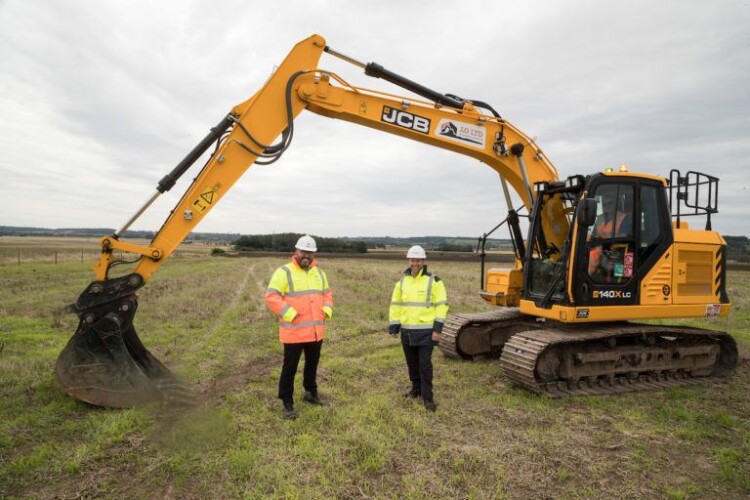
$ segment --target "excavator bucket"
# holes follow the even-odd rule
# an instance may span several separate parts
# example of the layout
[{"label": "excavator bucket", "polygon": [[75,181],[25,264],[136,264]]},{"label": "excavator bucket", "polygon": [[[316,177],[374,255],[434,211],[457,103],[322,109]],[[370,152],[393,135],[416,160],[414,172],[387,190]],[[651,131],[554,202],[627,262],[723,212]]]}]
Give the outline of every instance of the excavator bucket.
[{"label": "excavator bucket", "polygon": [[[77,330],[58,357],[55,370],[58,381],[68,394],[81,401],[103,407],[126,408],[153,402],[187,404],[191,399],[190,391],[160,362],[145,348],[138,336],[132,322],[137,308],[137,297],[128,288],[140,286],[140,280],[130,279],[130,285],[126,278],[92,283],[80,297],[74,308],[80,319]],[[89,300],[93,294],[100,300]]]}]

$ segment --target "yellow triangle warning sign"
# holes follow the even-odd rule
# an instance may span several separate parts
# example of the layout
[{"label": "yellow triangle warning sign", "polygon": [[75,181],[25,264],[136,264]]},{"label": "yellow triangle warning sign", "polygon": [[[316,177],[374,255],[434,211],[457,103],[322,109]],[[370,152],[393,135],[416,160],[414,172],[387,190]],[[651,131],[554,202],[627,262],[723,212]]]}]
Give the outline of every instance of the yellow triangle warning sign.
[{"label": "yellow triangle warning sign", "polygon": [[209,189],[200,194],[200,197],[209,204],[211,204],[212,203],[215,192],[213,190]]}]

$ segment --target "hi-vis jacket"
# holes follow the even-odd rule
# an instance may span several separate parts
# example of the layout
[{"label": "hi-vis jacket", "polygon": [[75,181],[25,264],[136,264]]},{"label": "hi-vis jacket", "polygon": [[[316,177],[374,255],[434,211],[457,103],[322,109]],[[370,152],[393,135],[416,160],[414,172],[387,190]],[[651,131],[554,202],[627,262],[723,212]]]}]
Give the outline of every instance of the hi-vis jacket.
[{"label": "hi-vis jacket", "polygon": [[317,261],[313,260],[307,272],[300,266],[294,256],[289,264],[279,267],[272,276],[265,295],[265,299],[268,306],[279,318],[279,336],[282,343],[298,343],[319,341],[323,339],[326,320],[332,318],[333,294],[324,272],[317,267]]},{"label": "hi-vis jacket", "polygon": [[[616,221],[612,219],[607,219],[602,216],[598,217],[595,223],[593,235],[600,238],[612,238],[621,233],[623,222],[627,214],[621,212],[617,214]],[[588,271],[590,275],[595,272],[601,261],[601,257],[603,250],[601,245],[593,246],[589,251]]]},{"label": "hi-vis jacket", "polygon": [[413,277],[409,268],[405,270],[403,277],[395,284],[389,310],[389,333],[395,334],[401,331],[401,339],[404,344],[415,346],[430,345],[432,332],[441,332],[448,312],[447,294],[444,283],[439,277],[427,272],[427,265],[419,271],[417,276]]}]

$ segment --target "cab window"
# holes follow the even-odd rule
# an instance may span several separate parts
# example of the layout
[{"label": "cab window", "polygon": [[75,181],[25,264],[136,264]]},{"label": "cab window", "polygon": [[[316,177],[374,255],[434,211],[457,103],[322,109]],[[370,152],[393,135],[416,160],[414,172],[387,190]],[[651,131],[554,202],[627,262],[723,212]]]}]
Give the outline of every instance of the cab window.
[{"label": "cab window", "polygon": [[658,202],[661,190],[654,186],[642,186],[641,190],[640,219],[640,244],[638,252],[640,261],[643,262],[649,257],[658,246],[665,231],[663,220],[660,216],[659,206]]},{"label": "cab window", "polygon": [[596,222],[588,228],[586,248],[588,255],[588,275],[592,282],[598,284],[621,284],[627,282],[633,275],[635,262],[634,219],[634,201],[635,195],[633,186],[625,184],[601,184],[593,195],[598,202]]}]

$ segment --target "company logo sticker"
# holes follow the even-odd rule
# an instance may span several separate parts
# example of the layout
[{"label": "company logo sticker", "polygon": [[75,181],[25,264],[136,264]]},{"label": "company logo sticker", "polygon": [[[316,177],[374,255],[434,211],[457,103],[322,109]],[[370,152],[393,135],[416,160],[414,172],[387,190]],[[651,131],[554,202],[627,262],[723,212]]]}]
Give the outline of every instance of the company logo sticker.
[{"label": "company logo sticker", "polygon": [[585,319],[589,317],[589,309],[578,309],[576,312],[576,318],[583,319]]},{"label": "company logo sticker", "polygon": [[662,292],[664,296],[669,296],[671,292],[671,289],[669,285],[664,285],[662,288]]},{"label": "company logo sticker", "polygon": [[437,136],[458,142],[484,148],[486,143],[486,130],[484,126],[478,126],[448,119],[442,119],[439,123],[437,129]]},{"label": "company logo sticker", "polygon": [[381,121],[419,132],[428,135],[431,121],[430,119],[401,110],[384,105],[381,117]]}]

